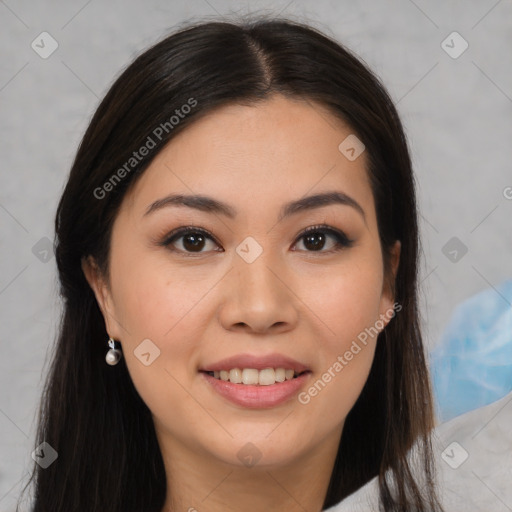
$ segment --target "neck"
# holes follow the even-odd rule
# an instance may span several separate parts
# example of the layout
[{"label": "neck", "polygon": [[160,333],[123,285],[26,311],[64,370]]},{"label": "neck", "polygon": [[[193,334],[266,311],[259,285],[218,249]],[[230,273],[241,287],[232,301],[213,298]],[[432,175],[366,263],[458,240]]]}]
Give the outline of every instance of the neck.
[{"label": "neck", "polygon": [[[192,445],[187,446],[173,438],[168,432],[158,436],[167,475],[167,498],[162,512],[238,512],[242,509],[246,512],[260,512],[264,510],[285,510],[289,512],[301,512],[308,511],[321,512],[326,495],[338,448],[341,430],[338,430],[305,453],[291,454],[284,462],[267,459],[267,463],[263,465],[264,456],[252,466],[249,457],[245,463],[226,462],[213,455],[211,450]],[[230,439],[231,443],[239,447],[234,449],[236,454],[244,442],[237,443]],[[251,454],[251,448],[246,446],[247,453]]]}]

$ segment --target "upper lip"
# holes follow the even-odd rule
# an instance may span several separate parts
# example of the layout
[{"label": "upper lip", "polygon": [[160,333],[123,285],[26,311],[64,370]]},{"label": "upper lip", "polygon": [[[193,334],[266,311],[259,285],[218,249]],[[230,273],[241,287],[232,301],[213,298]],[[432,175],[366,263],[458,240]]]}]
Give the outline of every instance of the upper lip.
[{"label": "upper lip", "polygon": [[202,372],[227,370],[235,368],[246,369],[250,368],[260,370],[267,368],[276,368],[293,369],[297,374],[309,370],[308,366],[282,354],[275,353],[266,355],[259,356],[248,354],[240,354],[229,357],[207,365],[199,369]]}]

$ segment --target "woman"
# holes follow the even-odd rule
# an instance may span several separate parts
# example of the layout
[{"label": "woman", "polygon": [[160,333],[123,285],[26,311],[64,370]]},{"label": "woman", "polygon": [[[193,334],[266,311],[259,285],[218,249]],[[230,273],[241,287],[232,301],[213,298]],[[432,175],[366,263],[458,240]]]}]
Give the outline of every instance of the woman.
[{"label": "woman", "polygon": [[[429,432],[433,426],[432,401],[419,324],[417,299],[418,231],[413,174],[404,132],[391,100],[375,76],[349,51],[310,27],[289,21],[260,19],[241,23],[210,22],[187,26],[144,52],[120,75],[96,111],[80,145],[56,214],[56,252],[64,309],[54,360],[44,394],[36,453],[34,511],[326,510],[378,475],[382,510],[440,510],[434,490]],[[412,468],[407,454],[412,447],[420,451],[420,468]],[[48,444],[59,455],[51,464],[41,464]]]}]

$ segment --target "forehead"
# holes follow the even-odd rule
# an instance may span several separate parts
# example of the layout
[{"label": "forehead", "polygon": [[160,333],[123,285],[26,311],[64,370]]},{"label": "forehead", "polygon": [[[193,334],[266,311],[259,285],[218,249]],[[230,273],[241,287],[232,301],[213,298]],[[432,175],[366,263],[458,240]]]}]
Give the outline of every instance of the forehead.
[{"label": "forehead", "polygon": [[346,139],[354,136],[350,127],[319,104],[308,100],[292,99],[277,95],[269,99],[249,106],[234,104],[221,107],[203,116],[177,135],[161,150],[129,193],[126,203],[139,211],[152,201],[170,192],[205,194],[226,202],[238,205],[237,209],[270,206],[273,201],[280,205],[286,196],[288,200],[328,189],[336,189],[352,196],[366,209],[372,209],[372,197],[366,170],[366,156],[364,152],[354,160],[349,160],[339,148]]}]

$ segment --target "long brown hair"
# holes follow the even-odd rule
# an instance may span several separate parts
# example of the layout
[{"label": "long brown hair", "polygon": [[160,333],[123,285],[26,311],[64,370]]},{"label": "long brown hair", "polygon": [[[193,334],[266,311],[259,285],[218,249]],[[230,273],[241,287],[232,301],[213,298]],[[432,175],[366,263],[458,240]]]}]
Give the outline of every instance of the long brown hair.
[{"label": "long brown hair", "polygon": [[[373,365],[364,389],[346,420],[323,508],[332,507],[378,474],[381,508],[386,511],[440,511],[432,479],[432,457],[429,434],[433,424],[432,400],[419,322],[417,283],[419,243],[414,179],[405,135],[394,104],[374,74],[355,56],[337,42],[307,25],[282,19],[259,18],[240,22],[199,22],[180,29],[138,56],[115,81],[96,111],[80,145],[57,210],[55,222],[55,249],[64,309],[52,363],[42,397],[36,446],[46,440],[58,453],[57,461],[44,470],[34,463],[34,512],[105,511],[162,511],[166,494],[165,470],[149,409],[135,390],[123,359],[115,368],[105,364],[107,334],[102,314],[81,269],[82,258],[91,255],[108,276],[110,236],[113,222],[125,194],[166,143],[205,113],[229,103],[255,104],[276,93],[318,102],[349,125],[365,146],[386,276],[390,277],[390,248],[396,240],[401,240],[401,255],[394,288],[396,300],[403,308],[379,336]],[[413,445],[420,447],[422,483],[414,475],[406,454]],[[125,165],[152,134],[153,147],[147,156],[129,168]],[[169,121],[178,109],[191,101],[197,102],[176,124]],[[104,188],[115,172],[120,179]]]}]

